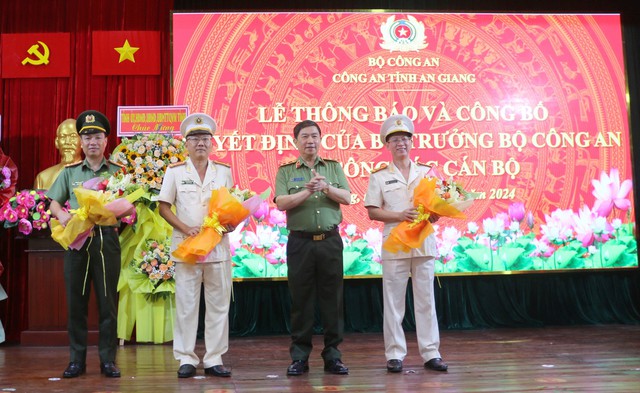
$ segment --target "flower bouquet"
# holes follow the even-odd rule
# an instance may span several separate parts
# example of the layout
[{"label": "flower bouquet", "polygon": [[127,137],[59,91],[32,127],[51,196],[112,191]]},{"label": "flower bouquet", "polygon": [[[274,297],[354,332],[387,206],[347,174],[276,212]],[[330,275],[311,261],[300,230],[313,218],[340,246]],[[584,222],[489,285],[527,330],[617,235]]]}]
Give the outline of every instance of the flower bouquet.
[{"label": "flower bouquet", "polygon": [[122,138],[122,142],[114,150],[111,156],[111,160],[124,166],[126,174],[131,174],[131,182],[144,188],[148,192],[155,195],[159,194],[161,188],[163,177],[168,166],[173,163],[184,161],[186,157],[186,153],[184,143],[180,140],[170,135],[156,134],[137,134],[130,138]]},{"label": "flower bouquet", "polygon": [[78,200],[79,208],[70,210],[73,216],[64,228],[56,219],[51,219],[52,238],[64,248],[79,249],[89,236],[95,225],[108,226],[117,224],[118,218],[131,211],[133,207],[132,203],[144,194],[144,190],[138,189],[127,195],[122,196],[118,191],[100,190],[100,186],[104,180],[94,177],[73,190]]},{"label": "flower bouquet", "polygon": [[435,231],[429,220],[432,213],[442,217],[461,218],[466,218],[466,215],[461,211],[469,207],[475,195],[464,191],[458,184],[452,181],[445,181],[436,177],[428,177],[422,179],[414,191],[413,202],[419,216],[412,222],[404,221],[390,231],[389,236],[382,246],[386,251],[395,253],[401,251],[406,252],[413,248],[419,248],[427,237]]},{"label": "flower bouquet", "polygon": [[125,227],[120,236],[122,260],[122,268],[118,286],[119,295],[118,316],[118,338],[129,340],[135,326],[137,340],[159,343],[173,340],[173,318],[175,307],[170,297],[140,299],[144,294],[139,292],[139,276],[128,266],[132,260],[138,257],[139,250],[145,248],[148,240],[162,239],[166,236],[171,236],[172,228],[159,214],[157,200],[166,170],[170,164],[184,161],[186,157],[186,150],[182,140],[168,134],[152,134],[137,134],[129,138],[122,138],[120,143],[113,151],[110,159],[115,162],[124,166],[125,176],[131,184],[144,190],[144,195],[136,201],[136,213],[130,220],[125,217],[122,221],[131,224]]},{"label": "flower bouquet", "polygon": [[473,204],[473,202],[478,195],[478,193],[469,192],[463,189],[461,185],[452,178],[448,180],[436,178],[436,186],[435,190],[436,194],[446,202],[460,211],[464,211]]},{"label": "flower bouquet", "polygon": [[[186,262],[193,263],[202,262],[221,240],[223,235],[230,226],[234,228],[246,219],[251,214],[258,209],[262,201],[267,199],[271,192],[270,188],[258,196],[248,193],[222,187],[212,191],[207,213],[199,234],[188,238],[181,242],[173,253],[174,256]],[[248,199],[244,200],[238,199],[246,196]]]},{"label": "flower bouquet", "polygon": [[4,154],[0,148],[0,206],[4,205],[10,197],[14,195],[18,175],[17,168],[15,164],[10,157]]},{"label": "flower bouquet", "polygon": [[[97,177],[89,180],[82,185],[87,188],[99,191],[103,191],[120,198],[126,197],[132,194],[141,195],[145,190],[139,191],[142,188],[133,182],[133,175],[119,171],[116,173],[107,177]],[[136,220],[136,213],[135,210],[132,214],[119,219],[126,224],[134,224]]]},{"label": "flower bouquet", "polygon": [[50,201],[42,190],[22,190],[9,199],[0,209],[0,220],[4,220],[4,227],[8,228],[17,226],[20,233],[28,236],[34,230],[41,230],[47,228],[50,220],[50,214],[49,207]]},{"label": "flower bouquet", "polygon": [[145,244],[130,264],[134,274],[131,278],[131,288],[134,293],[142,293],[150,301],[155,301],[158,296],[163,297],[175,292],[175,264],[170,258],[169,248],[170,240],[168,237],[161,241],[150,239],[146,240]]},{"label": "flower bouquet", "polygon": [[107,177],[96,177],[83,183],[83,187],[93,190],[106,192],[114,194],[119,197],[126,196],[136,191],[139,187],[132,182],[132,174],[125,174],[120,171]]}]

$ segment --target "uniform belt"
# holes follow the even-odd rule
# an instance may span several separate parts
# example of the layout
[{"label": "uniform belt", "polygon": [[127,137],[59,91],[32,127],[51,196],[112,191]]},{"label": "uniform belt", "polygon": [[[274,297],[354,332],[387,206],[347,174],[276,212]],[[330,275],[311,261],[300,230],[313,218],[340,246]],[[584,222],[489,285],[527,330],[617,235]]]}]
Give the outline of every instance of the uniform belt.
[{"label": "uniform belt", "polygon": [[317,232],[317,233],[301,231],[290,231],[289,236],[292,237],[302,238],[306,239],[310,239],[314,241],[320,241],[335,235],[338,235],[339,232],[337,228],[324,232]]}]

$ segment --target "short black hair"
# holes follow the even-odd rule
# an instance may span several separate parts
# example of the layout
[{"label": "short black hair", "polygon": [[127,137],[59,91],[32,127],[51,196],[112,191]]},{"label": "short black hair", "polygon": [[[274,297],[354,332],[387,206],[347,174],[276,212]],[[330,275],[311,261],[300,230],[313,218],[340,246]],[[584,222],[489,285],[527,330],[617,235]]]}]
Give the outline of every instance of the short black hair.
[{"label": "short black hair", "polygon": [[320,136],[321,134],[321,130],[318,124],[315,122],[311,120],[304,120],[294,126],[294,138],[297,139],[300,132],[303,128],[310,127],[316,127],[319,132]]}]

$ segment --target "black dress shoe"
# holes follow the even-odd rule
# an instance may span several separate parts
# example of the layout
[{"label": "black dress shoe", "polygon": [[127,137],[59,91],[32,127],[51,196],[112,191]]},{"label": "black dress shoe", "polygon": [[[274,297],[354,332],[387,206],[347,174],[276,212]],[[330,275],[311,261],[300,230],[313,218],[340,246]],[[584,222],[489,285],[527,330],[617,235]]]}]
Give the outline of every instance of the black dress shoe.
[{"label": "black dress shoe", "polygon": [[66,378],[74,378],[80,376],[80,375],[85,373],[86,369],[86,367],[84,363],[74,362],[70,362],[68,366],[63,373],[63,377]]},{"label": "black dress shoe", "polygon": [[424,367],[435,371],[447,371],[448,369],[448,365],[440,358],[434,358],[424,363]]},{"label": "black dress shoe", "polygon": [[344,365],[340,359],[332,359],[334,360],[327,361],[325,364],[324,370],[327,372],[334,374],[341,375],[345,375],[349,372],[348,368]]},{"label": "black dress shoe", "polygon": [[393,373],[397,373],[401,372],[403,368],[403,364],[402,360],[396,359],[392,359],[387,361],[387,371]]},{"label": "black dress shoe", "polygon": [[205,374],[220,377],[230,377],[232,372],[223,365],[215,365],[204,370]]},{"label": "black dress shoe", "polygon": [[190,364],[184,364],[179,367],[177,374],[178,374],[178,378],[189,378],[195,376],[196,372],[196,367]]},{"label": "black dress shoe", "polygon": [[113,361],[109,361],[111,362],[104,362],[100,364],[101,373],[105,375],[106,377],[115,378],[120,378],[121,376],[120,370],[118,369]]},{"label": "black dress shoe", "polygon": [[309,370],[308,361],[306,360],[294,360],[288,368],[287,371],[287,375],[294,376],[302,375],[303,373],[308,371]]}]

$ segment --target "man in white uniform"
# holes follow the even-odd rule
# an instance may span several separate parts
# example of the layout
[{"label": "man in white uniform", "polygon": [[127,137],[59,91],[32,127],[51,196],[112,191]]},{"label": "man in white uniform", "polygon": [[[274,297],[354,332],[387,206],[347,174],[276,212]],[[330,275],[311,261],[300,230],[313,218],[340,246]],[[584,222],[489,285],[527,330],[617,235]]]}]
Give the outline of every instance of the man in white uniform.
[{"label": "man in white uniform", "polygon": [[[228,317],[232,280],[229,241],[226,234],[203,262],[194,264],[184,262],[174,257],[176,264],[176,313],[173,345],[174,357],[180,361],[178,378],[188,378],[196,375],[196,366],[201,362],[195,351],[197,332],[201,284],[204,284],[205,314],[205,342],[206,352],[203,361],[205,374],[228,378],[232,372],[223,366],[222,356],[228,349],[229,326]],[[231,188],[233,184],[231,171],[228,165],[210,161],[209,156],[212,146],[212,137],[216,129],[216,122],[206,114],[196,113],[185,118],[181,125],[181,132],[185,139],[189,157],[186,161],[171,165],[166,171],[159,197],[160,204],[159,209],[161,216],[174,228],[171,249],[172,253],[183,240],[200,232],[204,219],[207,215],[211,191],[223,187]],[[175,215],[172,209],[175,204]]]},{"label": "man in white uniform", "polygon": [[[437,253],[435,236],[431,235],[426,238],[422,247],[405,252],[391,253],[382,249],[384,318],[383,329],[388,372],[401,372],[407,351],[406,340],[402,325],[405,312],[405,302],[407,282],[411,274],[415,311],[416,330],[419,352],[424,362],[424,368],[446,372],[448,367],[439,354],[439,333],[434,296],[434,261]],[[370,219],[384,222],[384,241],[388,238],[390,231],[402,221],[412,221],[419,216],[413,205],[413,196],[414,190],[422,179],[431,175],[429,166],[411,161],[410,156],[414,126],[412,121],[405,115],[395,115],[387,119],[382,125],[380,133],[381,139],[392,156],[392,163],[382,166],[371,173],[365,204]],[[433,216],[429,219],[433,222],[439,217]]]}]

